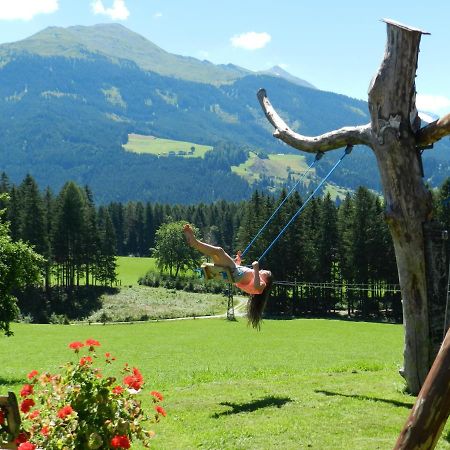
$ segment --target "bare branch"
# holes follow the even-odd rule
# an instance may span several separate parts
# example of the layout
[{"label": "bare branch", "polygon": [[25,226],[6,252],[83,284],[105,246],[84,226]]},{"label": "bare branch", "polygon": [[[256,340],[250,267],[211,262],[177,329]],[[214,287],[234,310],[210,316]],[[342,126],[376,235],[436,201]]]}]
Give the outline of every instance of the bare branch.
[{"label": "bare branch", "polygon": [[419,130],[416,136],[416,141],[418,146],[426,146],[430,145],[439,140],[443,137],[450,134],[450,114],[447,115],[431,123],[424,127]]},{"label": "bare branch", "polygon": [[350,127],[346,127],[314,137],[303,136],[291,130],[275,110],[268,99],[265,89],[260,89],[257,94],[258,99],[263,110],[268,120],[275,129],[274,136],[294,148],[308,152],[314,153],[320,151],[324,152],[349,145],[359,145],[357,144],[371,145],[371,125],[369,124],[362,126]]}]

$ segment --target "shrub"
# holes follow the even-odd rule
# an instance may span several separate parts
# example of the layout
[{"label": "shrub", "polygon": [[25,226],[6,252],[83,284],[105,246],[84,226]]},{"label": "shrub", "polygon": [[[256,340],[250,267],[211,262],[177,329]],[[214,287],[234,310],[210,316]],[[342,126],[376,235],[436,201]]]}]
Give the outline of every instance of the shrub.
[{"label": "shrub", "polygon": [[[60,374],[40,373],[34,370],[28,374],[29,383],[25,384],[20,392],[21,401],[20,410],[23,415],[22,430],[16,442],[21,450],[41,448],[49,450],[64,449],[92,449],[129,448],[133,440],[139,440],[147,447],[154,432],[146,427],[151,423],[158,422],[166,413],[160,403],[164,398],[157,390],[150,393],[155,405],[151,415],[147,415],[143,410],[137,394],[142,392],[144,380],[138,368],[132,368],[125,364],[121,371],[123,380],[119,383],[115,377],[105,377],[99,368],[94,367],[95,360],[99,359],[95,350],[101,345],[97,340],[89,339],[84,343],[79,341],[69,344],[78,360],[64,364]],[[104,356],[104,365],[114,364],[115,358],[107,352]],[[0,444],[9,440],[0,426]],[[86,354],[79,359],[79,352],[88,349]]]}]

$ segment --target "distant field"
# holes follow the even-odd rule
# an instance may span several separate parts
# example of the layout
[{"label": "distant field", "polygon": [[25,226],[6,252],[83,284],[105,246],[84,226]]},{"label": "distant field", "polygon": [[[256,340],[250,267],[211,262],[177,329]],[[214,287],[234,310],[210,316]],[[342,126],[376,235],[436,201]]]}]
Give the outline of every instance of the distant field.
[{"label": "distant field", "polygon": [[[275,184],[284,185],[289,175],[296,181],[301,177],[308,168],[305,156],[292,154],[274,154],[268,155],[268,159],[259,158],[255,153],[250,153],[250,157],[243,163],[238,166],[233,166],[232,171],[246,180],[251,184],[257,181],[263,176],[273,177]],[[344,199],[348,190],[329,183],[325,183],[324,188],[325,193],[330,193],[332,200],[339,198]],[[303,182],[307,187],[316,177],[316,173],[315,169],[311,169]],[[319,183],[314,180],[311,185],[311,190]]]},{"label": "distant field", "polygon": [[118,268],[117,266],[118,279],[121,283],[122,286],[133,285],[137,285],[140,277],[144,275],[151,269],[156,269],[155,260],[154,258],[138,257],[117,257]]},{"label": "distant field", "polygon": [[123,147],[128,151],[136,153],[145,153],[160,156],[177,156],[203,158],[206,152],[212,150],[214,147],[189,142],[173,140],[158,138],[153,136],[149,136],[134,134],[128,134],[128,142]]},{"label": "distant field", "polygon": [[[245,163],[232,167],[232,171],[245,179],[251,183],[258,180],[261,175],[271,176],[281,182],[285,182],[290,172],[292,177],[298,179],[307,168],[308,166],[303,155],[279,154],[269,155],[268,159],[261,159],[254,153],[250,153],[250,156]],[[313,174],[316,172],[312,171],[310,172]]]}]

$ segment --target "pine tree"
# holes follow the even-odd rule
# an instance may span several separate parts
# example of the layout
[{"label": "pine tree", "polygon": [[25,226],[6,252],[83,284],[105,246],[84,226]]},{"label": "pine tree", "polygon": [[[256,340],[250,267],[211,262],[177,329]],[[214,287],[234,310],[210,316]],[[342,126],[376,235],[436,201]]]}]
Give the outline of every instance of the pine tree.
[{"label": "pine tree", "polygon": [[83,194],[79,188],[72,182],[68,182],[62,189],[57,199],[55,227],[53,237],[53,244],[55,261],[59,266],[62,283],[68,287],[73,287],[75,283],[75,279],[77,268],[81,265],[83,249],[83,220],[84,198]]},{"label": "pine tree", "polygon": [[[99,251],[99,240],[97,222],[97,213],[92,193],[89,187],[85,185],[84,192],[83,211],[81,235],[81,263],[84,269],[84,276],[86,285],[89,286],[91,282],[91,275],[94,270],[93,266],[95,265]],[[77,278],[77,284],[79,284],[79,280]]]},{"label": "pine tree", "polygon": [[99,250],[97,254],[97,258],[95,272],[96,281],[97,280],[104,284],[109,284],[111,287],[117,280],[117,274],[116,243],[116,237],[113,223],[108,210],[104,207],[100,207],[98,213]]},{"label": "pine tree", "polygon": [[27,175],[20,186],[19,189],[22,200],[21,223],[21,230],[20,235],[22,240],[32,245],[38,253],[47,257],[49,256],[49,244],[46,229],[45,217],[43,201],[37,184],[31,176]]}]

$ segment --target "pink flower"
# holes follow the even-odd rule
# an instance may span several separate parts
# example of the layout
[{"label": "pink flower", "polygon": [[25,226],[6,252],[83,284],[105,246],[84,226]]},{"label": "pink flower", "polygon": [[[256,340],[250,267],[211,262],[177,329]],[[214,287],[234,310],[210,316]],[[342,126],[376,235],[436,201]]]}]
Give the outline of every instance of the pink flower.
[{"label": "pink flower", "polygon": [[130,447],[130,442],[127,436],[123,435],[117,435],[112,438],[110,443],[111,447],[116,448],[129,449]]},{"label": "pink flower", "polygon": [[31,380],[32,379],[38,375],[40,373],[36,370],[32,370],[27,376],[27,378]]},{"label": "pink flower", "polygon": [[66,417],[70,415],[73,411],[72,407],[70,405],[66,405],[59,410],[57,414],[58,417],[64,420]]},{"label": "pink flower", "polygon": [[36,449],[36,445],[33,444],[27,441],[27,442],[22,443],[18,446],[18,450],[34,450]]},{"label": "pink flower", "polygon": [[162,401],[163,400],[163,396],[160,392],[156,391],[152,391],[151,393],[150,391],[150,395],[152,395],[154,399],[154,400],[158,401]]},{"label": "pink flower", "polygon": [[159,414],[165,417],[166,417],[167,414],[164,408],[163,407],[158,405],[158,406],[155,407],[155,409],[157,412]]},{"label": "pink flower", "polygon": [[72,349],[77,353],[79,352],[80,348],[84,347],[84,344],[82,342],[78,341],[75,341],[69,344],[69,348]]},{"label": "pink flower", "polygon": [[20,406],[20,410],[24,413],[28,413],[30,411],[31,407],[35,406],[35,403],[33,399],[26,399],[24,400],[23,400]]},{"label": "pink flower", "polygon": [[27,384],[25,384],[22,389],[21,388],[20,395],[21,397],[25,397],[29,396],[33,394],[33,385]]}]

